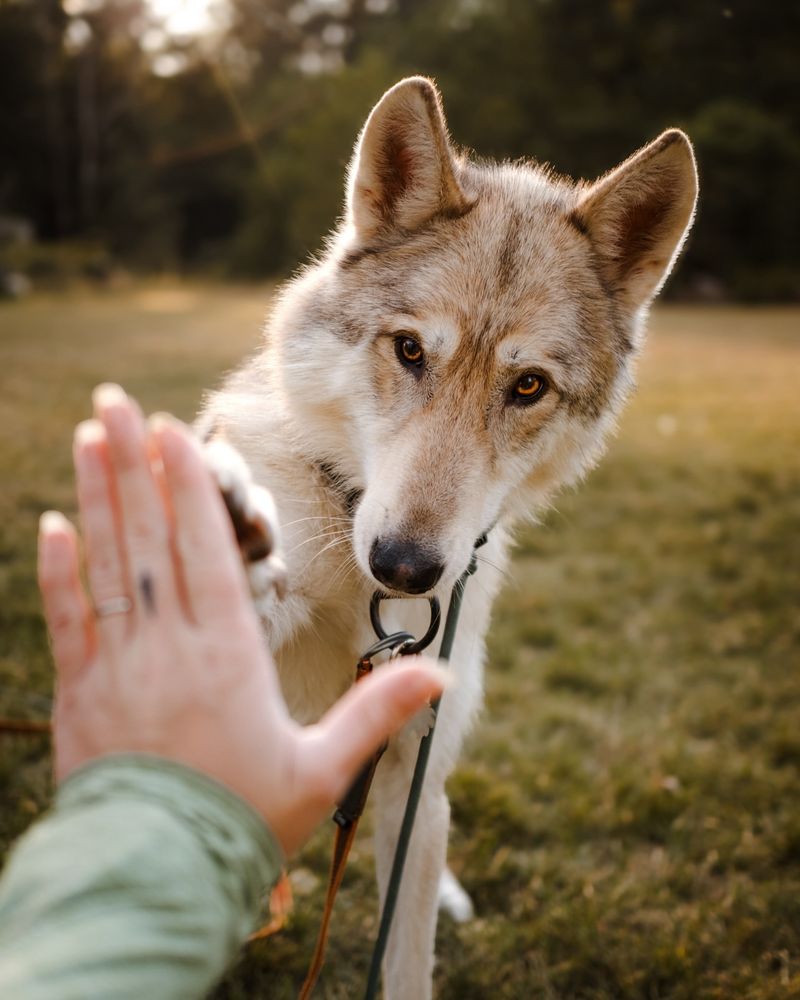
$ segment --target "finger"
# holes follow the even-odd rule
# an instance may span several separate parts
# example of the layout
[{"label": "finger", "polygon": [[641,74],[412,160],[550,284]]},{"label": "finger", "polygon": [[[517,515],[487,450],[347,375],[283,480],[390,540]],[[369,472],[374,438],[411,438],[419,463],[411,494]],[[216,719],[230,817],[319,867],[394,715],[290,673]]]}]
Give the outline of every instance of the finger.
[{"label": "finger", "polygon": [[130,618],[124,612],[102,615],[102,609],[133,595],[122,538],[122,527],[118,501],[115,494],[105,429],[99,421],[89,419],[76,427],[73,451],[87,575],[94,606],[101,611],[98,627],[98,633],[102,641],[116,648],[124,641],[130,626]]},{"label": "finger", "polygon": [[43,600],[45,618],[50,636],[57,673],[65,679],[78,673],[88,664],[93,648],[93,621],[90,607],[80,582],[77,538],[73,527],[59,512],[49,511],[42,516],[40,523],[38,557],[38,581]]},{"label": "finger", "polygon": [[170,554],[167,515],[152,472],[146,446],[145,424],[137,405],[117,385],[104,385],[96,388],[93,398],[97,415],[105,427],[115,487],[121,513],[122,535],[134,592],[133,597],[138,613],[146,619],[157,614],[178,613],[180,608]]},{"label": "finger", "polygon": [[147,451],[151,467],[161,500],[166,511],[169,530],[170,552],[175,580],[175,584],[181,606],[187,618],[193,618],[193,614],[187,594],[182,565],[178,556],[175,532],[175,519],[164,471],[163,460],[152,433],[148,431],[146,441]]},{"label": "finger", "polygon": [[323,718],[317,726],[306,730],[318,759],[316,763],[333,781],[333,799],[344,792],[364,761],[431,699],[439,696],[450,681],[452,675],[428,661],[415,660],[377,671],[350,689]]},{"label": "finger", "polygon": [[195,620],[201,622],[229,619],[249,610],[248,593],[232,527],[218,489],[206,466],[196,441],[178,422],[166,416],[160,415],[151,422],[151,433],[162,459],[164,478],[172,509],[177,553],[188,600]]}]

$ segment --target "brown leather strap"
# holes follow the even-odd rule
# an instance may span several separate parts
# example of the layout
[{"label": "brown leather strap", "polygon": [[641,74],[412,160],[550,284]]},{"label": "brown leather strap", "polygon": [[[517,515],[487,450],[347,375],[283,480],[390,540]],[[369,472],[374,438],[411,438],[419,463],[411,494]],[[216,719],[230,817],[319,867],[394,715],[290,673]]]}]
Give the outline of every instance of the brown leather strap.
[{"label": "brown leather strap", "polygon": [[14,734],[38,734],[49,733],[52,727],[50,722],[46,720],[36,720],[8,719],[4,718],[0,720],[0,732],[4,732]]},{"label": "brown leather strap", "polygon": [[[334,903],[344,876],[346,865],[377,766],[385,748],[381,747],[364,767],[335,814],[334,819],[337,825],[326,897],[314,952],[308,972],[299,995],[299,1000],[308,1000],[314,989],[324,962],[329,929]],[[372,662],[366,657],[359,660],[356,670],[356,684],[372,671]]]},{"label": "brown leather strap", "polygon": [[251,934],[247,939],[248,943],[265,939],[281,931],[285,926],[293,907],[293,891],[287,872],[284,871],[270,893],[269,906],[269,919],[261,928]]},{"label": "brown leather strap", "polygon": [[357,822],[346,828],[337,827],[329,880],[323,912],[312,961],[299,995],[299,1000],[309,1000],[324,962],[329,927],[336,895],[343,878],[349,853],[356,834],[358,824]]}]

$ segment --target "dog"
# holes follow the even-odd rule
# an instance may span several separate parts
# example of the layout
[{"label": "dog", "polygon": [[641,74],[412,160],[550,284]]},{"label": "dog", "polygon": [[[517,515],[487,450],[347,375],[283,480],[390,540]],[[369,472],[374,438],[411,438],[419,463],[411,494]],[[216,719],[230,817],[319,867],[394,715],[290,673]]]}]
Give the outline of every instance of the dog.
[{"label": "dog", "polygon": [[[304,724],[315,720],[352,684],[357,657],[374,641],[367,608],[374,589],[407,599],[384,602],[385,625],[423,634],[428,604],[414,598],[448,594],[469,563],[477,537],[489,533],[466,594],[451,662],[458,681],[444,696],[383,970],[385,996],[391,1000],[430,998],[438,900],[463,920],[472,913],[469,898],[446,868],[449,809],[444,787],[482,698],[484,643],[491,607],[505,571],[513,526],[543,510],[558,489],[576,482],[596,463],[631,387],[648,307],[669,273],[692,223],[697,195],[697,171],[690,141],[677,129],[668,130],[597,181],[575,183],[533,163],[477,162],[451,144],[439,94],[432,80],[414,76],[397,83],[376,103],[358,138],[347,176],[345,215],[322,255],[282,288],[267,325],[262,348],[205,399],[198,425],[240,535],[246,542],[248,525],[274,549],[281,535],[286,585],[277,550],[251,570],[255,598],[291,714]],[[382,904],[424,718],[393,739],[378,768],[373,791],[377,877]]]}]

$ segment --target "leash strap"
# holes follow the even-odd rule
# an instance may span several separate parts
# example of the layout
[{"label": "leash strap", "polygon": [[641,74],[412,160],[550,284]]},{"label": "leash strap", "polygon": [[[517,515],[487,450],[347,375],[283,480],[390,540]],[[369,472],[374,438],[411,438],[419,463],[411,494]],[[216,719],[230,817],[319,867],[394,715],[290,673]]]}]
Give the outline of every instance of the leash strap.
[{"label": "leash strap", "polygon": [[[334,813],[333,820],[337,826],[325,902],[312,960],[299,995],[299,1000],[308,1000],[316,984],[324,962],[330,923],[336,898],[343,879],[350,852],[367,799],[377,766],[386,748],[385,743],[364,765]],[[384,634],[357,663],[355,683],[359,682],[373,670],[372,658],[380,651],[403,649],[414,640],[410,633],[399,632],[391,635]]]},{"label": "leash strap", "polygon": [[[315,986],[324,962],[330,923],[336,897],[344,875],[351,848],[356,836],[360,813],[355,818],[341,823],[334,817],[337,826],[328,884],[324,906],[316,943],[310,966],[299,995],[299,1000],[308,1000]],[[362,812],[377,764],[384,750],[380,750],[371,760],[361,773],[357,782],[363,785],[361,804]],[[337,811],[337,817],[342,808]]]},{"label": "leash strap", "polygon": [[[379,929],[371,961],[364,1000],[374,1000],[380,983],[381,966],[391,927],[416,814],[420,799],[434,734],[440,698],[431,704],[434,712],[432,725],[427,735],[421,740],[405,810],[396,847]],[[454,586],[451,596],[438,658],[449,662],[467,581],[477,568],[476,550],[488,541],[485,533],[476,541],[470,564]]]},{"label": "leash strap", "polygon": [[[309,1000],[323,966],[333,908],[343,877],[349,855],[368,796],[377,766],[386,748],[384,744],[364,766],[334,813],[333,819],[337,826],[324,908],[312,960],[298,1000]],[[434,715],[430,731],[421,741],[394,859],[377,941],[373,952],[366,995],[369,1000],[374,1000],[380,977],[380,968],[389,933],[428,760],[440,699],[436,699],[431,705]],[[440,623],[439,605],[435,598],[430,598],[431,620],[428,630],[420,641],[404,631],[387,635],[380,622],[379,605],[386,596],[377,591],[370,602],[370,618],[379,640],[359,659],[356,668],[356,684],[373,670],[373,656],[390,649],[394,655],[410,655],[423,649],[434,639]],[[453,644],[466,582],[477,569],[476,550],[488,540],[485,533],[476,541],[470,563],[453,588],[439,654],[440,659],[448,660]]]},{"label": "leash strap", "polygon": [[0,732],[12,734],[23,734],[28,735],[45,734],[49,734],[52,728],[50,722],[46,720],[28,720],[20,719],[2,718],[0,721]]}]

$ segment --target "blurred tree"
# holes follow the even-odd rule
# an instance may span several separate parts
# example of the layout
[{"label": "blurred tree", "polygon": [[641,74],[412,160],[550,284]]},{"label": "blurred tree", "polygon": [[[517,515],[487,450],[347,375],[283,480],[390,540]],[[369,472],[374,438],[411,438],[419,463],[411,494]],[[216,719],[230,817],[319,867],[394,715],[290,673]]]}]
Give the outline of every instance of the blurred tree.
[{"label": "blurred tree", "polygon": [[[696,237],[692,248],[694,266],[709,275],[724,275],[730,288],[746,298],[800,297],[800,257],[797,238],[800,231],[800,204],[796,190],[800,175],[800,136],[780,114],[768,112],[746,102],[722,100],[704,107],[688,125],[695,143],[701,173],[706,180]],[[726,240],[720,240],[720,230],[724,230]]]},{"label": "blurred tree", "polygon": [[773,0],[730,0],[712,4],[642,0],[309,0],[222,0],[222,27],[195,38],[173,38],[159,29],[146,0],[7,0],[0,2],[0,124],[12,141],[0,147],[0,211],[32,217],[41,238],[90,237],[102,239],[119,258],[140,267],[185,266],[253,276],[287,269],[314,250],[341,210],[343,173],[360,124],[383,89],[404,74],[420,72],[435,76],[443,92],[456,141],[493,157],[535,156],[574,176],[597,176],[670,124],[684,126],[696,141],[702,176],[701,212],[675,291],[709,288],[748,297],[800,297],[799,202],[792,190],[798,170],[797,50],[800,39],[800,6]]},{"label": "blurred tree", "polygon": [[64,16],[56,0],[35,5],[15,3],[0,6],[0,126],[4,140],[0,145],[0,205],[3,211],[24,214],[34,220],[41,235],[51,237],[65,235],[72,223],[68,175],[65,112],[62,97]]}]

